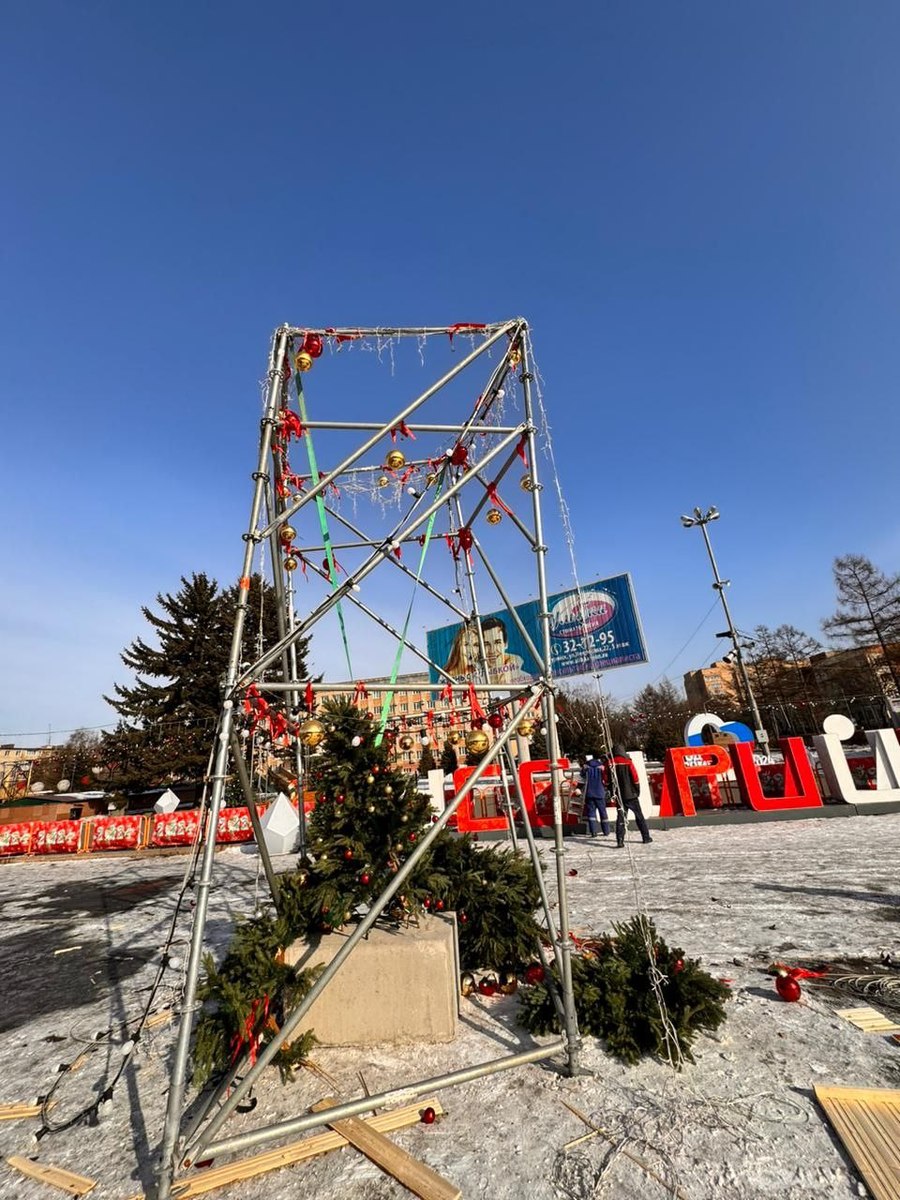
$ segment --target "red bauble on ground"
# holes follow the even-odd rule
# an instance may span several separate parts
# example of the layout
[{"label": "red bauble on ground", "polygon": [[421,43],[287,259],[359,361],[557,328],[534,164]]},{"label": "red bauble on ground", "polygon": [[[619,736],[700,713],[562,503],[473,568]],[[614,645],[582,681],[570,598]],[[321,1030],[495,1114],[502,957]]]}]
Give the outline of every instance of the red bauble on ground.
[{"label": "red bauble on ground", "polygon": [[479,993],[486,996],[492,996],[496,994],[498,990],[498,983],[492,978],[486,977],[479,981],[478,986]]},{"label": "red bauble on ground", "polygon": [[538,963],[532,963],[525,969],[524,976],[525,982],[531,985],[536,985],[544,982],[545,976],[545,971],[543,966]]},{"label": "red bauble on ground", "polygon": [[434,1107],[426,1107],[421,1114],[421,1121],[425,1124],[431,1124],[435,1122],[436,1114]]},{"label": "red bauble on ground", "polygon": [[802,992],[799,982],[793,977],[789,975],[780,975],[776,977],[775,985],[776,990],[781,998],[787,1002],[795,1002],[800,999]]},{"label": "red bauble on ground", "polygon": [[578,872],[576,868],[572,868],[567,871],[568,876],[577,876]]},{"label": "red bauble on ground", "polygon": [[684,968],[684,961],[680,958],[675,960],[673,964],[673,969],[674,973],[680,973]]},{"label": "red bauble on ground", "polygon": [[445,903],[442,899],[438,899],[435,903],[435,909],[442,912],[445,907]]}]

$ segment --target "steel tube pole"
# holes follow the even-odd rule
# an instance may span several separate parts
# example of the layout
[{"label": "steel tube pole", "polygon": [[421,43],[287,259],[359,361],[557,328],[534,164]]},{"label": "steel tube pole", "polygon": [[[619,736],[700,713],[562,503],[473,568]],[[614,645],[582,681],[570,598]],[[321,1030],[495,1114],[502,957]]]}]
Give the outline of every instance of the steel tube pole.
[{"label": "steel tube pole", "polygon": [[232,758],[245,799],[259,854],[262,860],[265,874],[276,910],[279,909],[280,894],[278,881],[264,837],[243,752],[236,731],[232,727],[230,739]]},{"label": "steel tube pole", "polygon": [[206,1153],[213,1157],[245,1150],[265,1142],[302,1133],[312,1128],[381,1107],[406,1104],[431,1091],[462,1084],[504,1071],[555,1057],[565,1046],[564,1040],[558,1039],[550,1044],[514,1055],[492,1060],[384,1092],[344,1103],[327,1110],[320,1110],[261,1129],[212,1143],[206,1148]]},{"label": "steel tube pole", "polygon": [[[467,616],[465,612],[423,578],[417,578],[417,574],[393,555],[384,560],[391,563],[396,568],[418,583],[424,590],[447,606],[454,614],[465,620]],[[326,512],[352,532],[361,537],[365,537],[364,533],[337,510],[325,505]],[[417,538],[394,539],[404,542],[418,542]],[[379,543],[369,542],[370,546]]]},{"label": "steel tube pole", "polygon": [[[307,421],[303,427],[310,430],[349,431],[354,432],[362,430],[383,430],[383,425],[378,422]],[[466,432],[467,424],[454,425],[446,424],[423,424],[417,423],[407,423],[407,428],[414,433],[446,433],[451,434]],[[515,430],[515,426],[490,425],[490,433],[509,433]]]},{"label": "steel tube pole", "polygon": [[544,543],[533,404],[531,385],[532,378],[527,337],[520,338],[523,389],[530,469],[532,479],[533,523],[539,598],[539,614],[543,653],[543,672],[547,689],[544,696],[547,747],[550,764],[559,913],[559,929],[561,964],[561,985],[563,996],[569,1072],[575,1075],[578,1065],[579,1036],[573,989],[563,822],[562,811],[558,736],[556,727],[554,694],[552,688],[552,661],[550,619],[546,570],[547,547]]},{"label": "steel tube pole", "polygon": [[421,840],[356,927],[318,978],[302,1001],[287,1017],[278,1036],[263,1048],[254,1063],[214,1114],[207,1129],[198,1137],[196,1145],[189,1148],[199,1152],[206,1148],[229,1115],[280,1051],[281,1044],[291,1039],[311,1006],[343,964],[354,948],[377,920],[390,899],[398,892],[450,818],[480,779],[485,769],[499,755],[520,721],[540,702],[541,690],[536,688],[528,702],[517,712],[507,728],[493,744],[472,775]]},{"label": "steel tube pole", "polygon": [[[233,717],[233,693],[240,660],[254,550],[254,541],[248,536],[245,546],[226,680],[225,698],[220,716],[213,772],[213,782],[206,828],[201,877],[198,884],[183,1000],[171,1076],[160,1158],[157,1200],[169,1200],[175,1165],[175,1154],[184,1102],[187,1063],[195,1011],[198,1007],[197,992],[214,859],[217,822],[222,803]],[[264,501],[266,473],[276,409],[283,387],[283,366],[287,348],[287,336],[283,327],[274,336],[270,354],[267,401],[261,426],[258,465],[255,473],[248,532],[257,527]]]}]

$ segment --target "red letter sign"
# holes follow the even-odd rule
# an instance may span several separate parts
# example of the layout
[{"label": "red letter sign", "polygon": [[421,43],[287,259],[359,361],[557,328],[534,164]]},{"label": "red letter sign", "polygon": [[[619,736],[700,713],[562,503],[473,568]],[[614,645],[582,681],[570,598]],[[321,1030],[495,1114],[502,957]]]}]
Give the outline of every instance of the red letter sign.
[{"label": "red letter sign", "polygon": [[762,812],[798,808],[823,806],[815,776],[802,739],[797,736],[778,740],[784,756],[784,794],[779,797],[764,796],[760,778],[753,759],[752,744],[739,742],[729,747],[742,799],[752,809]]}]

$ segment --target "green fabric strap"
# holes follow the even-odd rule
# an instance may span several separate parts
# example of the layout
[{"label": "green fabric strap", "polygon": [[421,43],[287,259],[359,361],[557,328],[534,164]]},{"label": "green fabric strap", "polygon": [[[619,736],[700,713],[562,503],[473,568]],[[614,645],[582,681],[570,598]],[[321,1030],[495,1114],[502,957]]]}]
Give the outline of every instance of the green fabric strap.
[{"label": "green fabric strap", "polygon": [[[413,590],[397,650],[390,679],[391,689],[396,684],[409,625],[416,596],[437,513],[436,509],[428,521]],[[375,746],[380,745],[383,739],[389,712],[393,701],[394,691],[390,689],[385,695],[382,706],[379,729],[375,739]],[[437,482],[435,499],[439,497],[444,480],[445,463]]]},{"label": "green fabric strap", "polygon": [[[328,524],[323,493],[319,492],[315,498],[322,538],[329,570],[329,575],[332,591],[338,590],[337,572]],[[299,372],[295,372],[295,378],[299,413],[304,429],[304,437],[309,461],[311,481],[314,487],[320,482],[320,478],[311,434],[307,427],[307,415],[303,390]],[[348,669],[348,679],[353,680],[353,671],[341,601],[337,601],[336,608]]]}]

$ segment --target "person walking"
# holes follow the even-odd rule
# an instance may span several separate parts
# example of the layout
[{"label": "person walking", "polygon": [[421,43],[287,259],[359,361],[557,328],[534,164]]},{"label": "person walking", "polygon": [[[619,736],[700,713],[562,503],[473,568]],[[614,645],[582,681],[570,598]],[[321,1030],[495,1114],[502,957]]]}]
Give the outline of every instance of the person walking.
[{"label": "person walking", "polygon": [[624,746],[618,744],[613,747],[613,757],[605,763],[603,772],[606,789],[612,791],[617,803],[616,828],[616,840],[618,849],[624,847],[626,828],[626,810],[630,809],[634,814],[644,845],[653,841],[640,805],[640,782],[633,762],[626,754]]},{"label": "person walking", "polygon": [[582,771],[584,786],[585,809],[590,837],[597,837],[597,824],[596,819],[599,814],[602,836],[610,836],[610,827],[606,803],[606,787],[604,783],[602,765],[599,759],[593,756],[589,756]]}]

